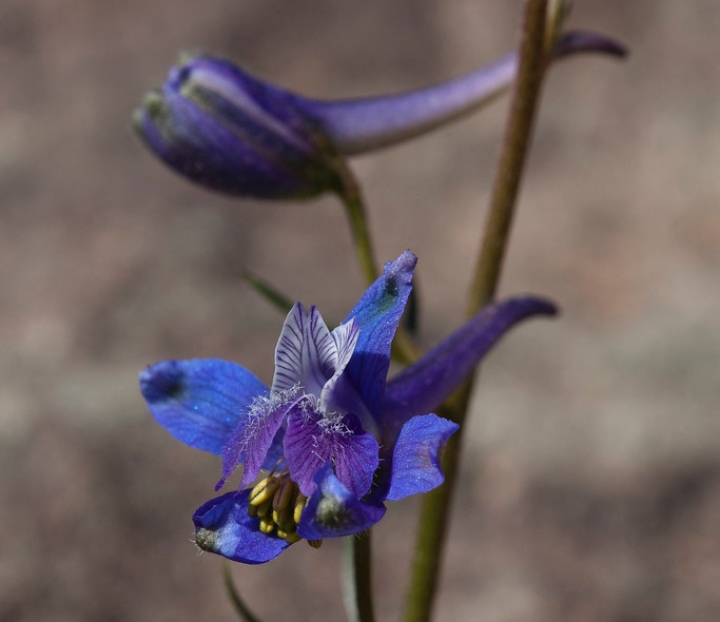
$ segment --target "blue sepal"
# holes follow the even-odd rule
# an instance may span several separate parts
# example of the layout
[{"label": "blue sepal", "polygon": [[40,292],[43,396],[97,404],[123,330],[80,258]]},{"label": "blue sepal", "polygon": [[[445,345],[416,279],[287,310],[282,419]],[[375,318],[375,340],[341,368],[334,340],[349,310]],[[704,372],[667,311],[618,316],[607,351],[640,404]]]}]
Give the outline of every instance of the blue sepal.
[{"label": "blue sepal", "polygon": [[459,429],[459,425],[434,414],[415,416],[407,421],[401,430],[394,448],[391,470],[391,485],[386,500],[396,501],[410,495],[428,492],[443,483],[444,477],[440,463],[440,453],[450,436]]},{"label": "blue sepal", "polygon": [[177,361],[164,361],[150,366],[140,374],[140,388],[149,409],[157,421],[177,439],[192,447],[220,455],[226,443],[245,415],[252,401],[256,398],[267,394],[268,388],[250,372],[239,365],[219,359],[193,359]]},{"label": "blue sepal", "polygon": [[334,474],[330,464],[317,472],[315,480],[317,487],[303,511],[297,530],[298,535],[309,540],[318,540],[329,537],[338,537],[356,534],[374,525],[384,516],[386,509],[383,504],[373,505],[362,502],[343,485]]},{"label": "blue sepal", "polygon": [[389,366],[391,344],[412,288],[412,279],[417,258],[411,251],[404,251],[397,259],[385,264],[384,274],[371,285],[345,320],[347,322],[354,319],[359,328],[359,335],[355,350],[348,366],[348,374],[368,409],[375,417],[379,417],[379,413]]},{"label": "blue sepal", "polygon": [[383,409],[385,423],[397,429],[411,416],[433,411],[453,392],[498,341],[519,322],[535,316],[554,316],[558,309],[550,300],[534,297],[520,297],[507,299],[487,306],[438,346],[429,352],[414,364],[406,368],[388,382]]},{"label": "blue sepal", "polygon": [[289,546],[288,542],[275,536],[262,533],[259,528],[259,519],[248,515],[248,501],[250,489],[239,492],[232,492],[213,499],[201,506],[193,515],[193,520],[196,530],[196,543],[204,550],[221,555],[233,561],[250,564],[261,564],[273,559]]}]

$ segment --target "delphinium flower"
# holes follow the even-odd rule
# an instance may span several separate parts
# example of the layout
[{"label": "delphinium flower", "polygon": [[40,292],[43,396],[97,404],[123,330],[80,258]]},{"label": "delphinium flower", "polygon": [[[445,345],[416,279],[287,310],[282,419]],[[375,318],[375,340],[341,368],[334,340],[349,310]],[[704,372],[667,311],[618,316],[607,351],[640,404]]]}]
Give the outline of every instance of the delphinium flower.
[{"label": "delphinium flower", "polygon": [[196,542],[202,548],[243,563],[262,563],[272,559],[301,538],[317,546],[324,538],[354,535],[377,523],[386,512],[385,502],[428,491],[443,483],[439,457],[447,440],[456,430],[458,425],[431,412],[454,390],[498,339],[519,321],[534,315],[554,315],[555,307],[547,300],[531,297],[510,298],[487,307],[437,347],[388,382],[391,343],[409,295],[416,257],[408,250],[386,265],[383,274],[365,293],[346,319],[331,332],[314,306],[307,313],[298,302],[286,318],[275,351],[275,373],[270,388],[240,365],[217,359],[166,361],[149,367],[140,375],[141,389],[150,410],[158,422],[184,444],[222,456],[222,475],[215,490],[222,486],[237,467],[243,466],[239,487],[207,502],[195,512]]},{"label": "delphinium flower", "polygon": [[[517,54],[513,53],[484,68],[437,86],[402,94],[336,101],[323,101],[298,95],[255,78],[228,61],[210,56],[186,56],[179,65],[172,68],[162,88],[149,93],[134,117],[135,129],[145,144],[166,164],[187,178],[210,189],[228,194],[266,199],[293,199],[310,197],[326,192],[343,192],[346,175],[343,157],[366,153],[410,139],[476,110],[508,89],[517,72]],[[552,58],[563,58],[582,51],[621,55],[624,50],[610,39],[590,33],[566,33],[555,45]]]}]

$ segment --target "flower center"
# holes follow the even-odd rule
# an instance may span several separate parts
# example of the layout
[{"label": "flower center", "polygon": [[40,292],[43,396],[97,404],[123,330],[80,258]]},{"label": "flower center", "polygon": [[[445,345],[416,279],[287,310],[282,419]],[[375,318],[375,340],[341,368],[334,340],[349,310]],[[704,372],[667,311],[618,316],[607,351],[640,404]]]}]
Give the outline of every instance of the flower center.
[{"label": "flower center", "polygon": [[[290,474],[286,471],[279,474],[271,474],[257,483],[250,493],[248,511],[250,516],[259,518],[259,530],[266,535],[274,534],[292,544],[302,539],[296,531],[304,509],[307,503],[307,497],[301,494],[297,484],[290,478]],[[308,544],[316,549],[320,547],[322,540],[308,540]]]}]

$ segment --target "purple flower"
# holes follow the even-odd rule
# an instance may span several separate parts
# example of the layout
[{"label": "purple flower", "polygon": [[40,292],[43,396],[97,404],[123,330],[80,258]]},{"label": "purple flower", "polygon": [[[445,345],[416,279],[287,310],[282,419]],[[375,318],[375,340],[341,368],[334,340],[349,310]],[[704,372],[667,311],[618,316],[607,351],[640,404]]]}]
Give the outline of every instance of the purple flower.
[{"label": "purple flower", "polygon": [[[148,94],[134,116],[135,129],[142,140],[162,161],[185,177],[210,189],[228,194],[266,199],[297,199],[340,190],[343,166],[342,157],[365,153],[410,139],[472,112],[495,98],[511,85],[517,70],[517,55],[512,53],[487,67],[439,85],[408,93],[341,101],[322,101],[301,96],[256,79],[228,61],[208,56],[191,57],[172,68],[162,88]],[[559,58],[582,52],[598,52],[620,56],[624,51],[609,39],[590,33],[568,33],[557,44],[554,57]]]},{"label": "purple flower", "polygon": [[451,393],[502,335],[519,321],[534,315],[553,315],[556,309],[549,301],[530,297],[509,299],[490,305],[434,350],[387,382],[391,343],[410,291],[416,257],[408,250],[386,265],[384,273],[366,292],[344,322],[330,332],[315,306],[307,313],[298,302],[286,318],[275,352],[275,371],[271,387],[266,386],[250,372],[237,364],[215,359],[167,361],[151,366],[140,374],[141,389],[152,415],[176,438],[193,447],[221,455],[223,463],[218,489],[239,465],[243,466],[239,488],[208,501],[193,514],[198,546],[236,561],[253,564],[268,562],[294,542],[304,539],[315,545],[325,538],[355,534],[377,523],[385,513],[385,502],[428,491],[443,483],[439,453],[458,425],[431,412]]}]

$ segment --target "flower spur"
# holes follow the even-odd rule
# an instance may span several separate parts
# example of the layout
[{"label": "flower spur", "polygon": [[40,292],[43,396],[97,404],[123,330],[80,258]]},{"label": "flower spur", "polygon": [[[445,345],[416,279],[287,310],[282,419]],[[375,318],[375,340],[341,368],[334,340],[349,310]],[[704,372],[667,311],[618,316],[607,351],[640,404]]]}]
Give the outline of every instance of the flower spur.
[{"label": "flower spur", "polygon": [[[386,511],[385,502],[428,491],[443,483],[439,454],[458,425],[431,412],[453,391],[501,336],[518,322],[533,315],[553,315],[556,309],[549,301],[532,297],[512,298],[490,305],[419,361],[387,382],[392,339],[408,298],[416,257],[408,251],[386,265],[384,273],[365,293],[343,323],[330,332],[315,306],[307,314],[298,302],[287,316],[275,352],[275,371],[271,387],[267,387],[244,367],[217,359],[166,361],[149,367],[140,374],[141,389],[152,415],[176,438],[193,447],[223,456],[223,467],[218,489],[238,466],[244,466],[239,488],[210,500],[195,511],[196,542],[202,548],[243,563],[265,563],[302,538],[317,546],[322,539],[356,534],[378,522]],[[268,472],[253,487],[262,470]]]}]

